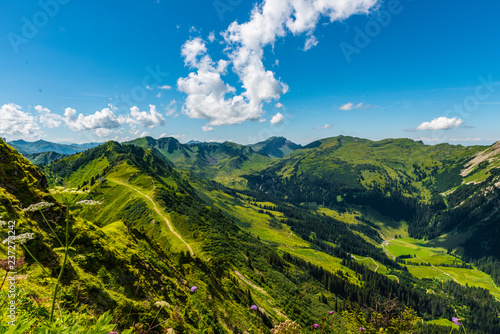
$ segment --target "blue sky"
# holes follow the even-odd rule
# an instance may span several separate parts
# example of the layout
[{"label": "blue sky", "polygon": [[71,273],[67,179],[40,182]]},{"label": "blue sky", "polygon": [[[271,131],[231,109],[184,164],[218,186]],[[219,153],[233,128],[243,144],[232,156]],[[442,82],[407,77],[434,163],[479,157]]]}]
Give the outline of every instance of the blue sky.
[{"label": "blue sky", "polygon": [[133,0],[125,2],[104,1],[48,0],[25,2],[3,1],[0,20],[0,135],[8,139],[45,140],[60,142],[121,141],[145,135],[174,136],[184,142],[189,140],[218,141],[229,140],[244,144],[256,142],[272,136],[283,136],[302,144],[321,138],[343,134],[372,139],[408,137],[430,144],[443,142],[468,145],[489,144],[500,140],[500,46],[499,3],[491,1],[367,0],[301,0],[269,0],[251,1],[233,0],[197,1]]}]

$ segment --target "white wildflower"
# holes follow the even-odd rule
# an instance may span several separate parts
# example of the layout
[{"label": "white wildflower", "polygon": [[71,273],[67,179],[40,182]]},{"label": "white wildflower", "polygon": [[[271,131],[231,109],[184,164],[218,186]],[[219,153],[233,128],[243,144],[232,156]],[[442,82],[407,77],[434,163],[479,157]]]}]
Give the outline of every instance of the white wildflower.
[{"label": "white wildflower", "polygon": [[19,240],[20,243],[23,244],[27,241],[35,238],[35,233],[26,233],[19,235],[15,236],[11,236],[8,238],[2,241],[2,244],[6,244],[9,240],[10,237],[10,241]]},{"label": "white wildflower", "polygon": [[101,205],[102,203],[102,202],[91,200],[83,200],[78,202],[75,204],[84,205],[90,205],[88,206],[95,205]]},{"label": "white wildflower", "polygon": [[53,188],[55,189],[50,189],[50,192],[53,194],[85,194],[88,192],[81,190],[76,189],[78,188],[73,188],[57,187]]},{"label": "white wildflower", "polygon": [[54,205],[54,203],[44,202],[40,202],[38,203],[30,205],[28,208],[23,209],[23,211],[28,212],[33,212],[45,209]]},{"label": "white wildflower", "polygon": [[20,235],[19,236],[18,234],[17,239],[23,239],[30,240],[34,239],[35,235],[34,233],[25,233]]},{"label": "white wildflower", "polygon": [[164,301],[156,301],[154,305],[159,308],[166,307],[170,307],[170,304],[168,302]]}]

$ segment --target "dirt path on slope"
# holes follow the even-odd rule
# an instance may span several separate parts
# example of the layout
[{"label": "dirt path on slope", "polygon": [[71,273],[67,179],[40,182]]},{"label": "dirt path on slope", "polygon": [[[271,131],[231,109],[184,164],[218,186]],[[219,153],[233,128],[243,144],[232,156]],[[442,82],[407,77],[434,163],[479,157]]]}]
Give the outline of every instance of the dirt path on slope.
[{"label": "dirt path on slope", "polygon": [[[432,268],[433,268],[438,271],[439,271],[444,274],[448,276],[454,280],[457,283],[461,285],[464,285],[461,283],[453,277],[453,276],[439,268],[436,267],[432,264],[430,264]],[[427,264],[429,264],[429,263],[422,259],[418,257],[415,257],[418,259]]]},{"label": "dirt path on slope", "polygon": [[243,281],[247,284],[249,285],[256,290],[262,293],[267,295],[268,293],[263,289],[257,286],[249,280],[243,275],[239,272],[235,270],[234,269],[234,273]]},{"label": "dirt path on slope", "polygon": [[386,242],[388,241],[383,241],[385,242],[381,245],[383,250],[394,260],[396,260],[396,257],[387,250],[385,246],[386,246],[385,243]]},{"label": "dirt path on slope", "polygon": [[153,205],[155,210],[158,214],[158,215],[164,219],[171,232],[180,240],[186,245],[192,257],[194,253],[191,247],[181,236],[181,235],[176,232],[175,231],[173,226],[169,220],[164,216],[162,214],[153,199],[136,188],[130,185],[115,179],[112,179],[111,181],[130,188],[149,200]]},{"label": "dirt path on slope", "polygon": [[375,270],[373,271],[377,272],[377,270],[378,270],[380,266],[379,265],[373,258],[369,257],[363,258],[359,258],[359,259],[355,257],[355,256],[351,254],[351,257],[355,259],[355,260],[362,261],[367,260],[365,259],[370,259],[376,266]]},{"label": "dirt path on slope", "polygon": [[395,277],[396,278],[398,283],[400,283],[399,278],[397,276],[393,275],[385,275],[388,277]]}]

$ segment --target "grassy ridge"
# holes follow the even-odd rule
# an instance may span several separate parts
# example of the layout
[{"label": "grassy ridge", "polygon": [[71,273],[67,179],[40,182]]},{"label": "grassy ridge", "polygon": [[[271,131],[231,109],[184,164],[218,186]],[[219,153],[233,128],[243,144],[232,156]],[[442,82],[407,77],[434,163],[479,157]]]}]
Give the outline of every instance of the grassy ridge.
[{"label": "grassy ridge", "polygon": [[[372,297],[363,295],[363,289],[387,287],[404,294],[401,299],[427,308],[425,316],[428,321],[431,296],[426,296],[424,287],[435,294],[434,308],[452,295],[450,291],[444,292],[439,281],[421,280],[427,278],[458,282],[485,288],[498,297],[498,290],[487,275],[475,269],[453,268],[442,266],[461,262],[436,245],[436,240],[426,241],[408,238],[408,222],[391,219],[369,206],[348,203],[340,208],[305,201],[295,207],[278,198],[235,191],[181,169],[165,158],[165,152],[178,155],[181,151],[166,145],[162,155],[157,147],[140,148],[111,142],[92,150],[58,161],[46,169],[53,187],[52,195],[60,199],[70,194],[74,201],[85,199],[101,202],[98,206],[72,208],[75,231],[81,231],[75,243],[76,253],[71,257],[61,304],[68,308],[97,301],[94,312],[112,308],[122,328],[135,323],[166,322],[165,328],[174,328],[179,332],[196,332],[205,329],[215,333],[266,330],[288,317],[307,325],[319,319],[337,304],[336,284],[352,290],[338,294],[352,301],[370,303]],[[332,162],[340,172],[337,176],[351,186],[367,189],[374,182],[415,182],[406,194],[413,197],[430,177],[435,179],[445,168],[437,169],[437,174],[424,177],[398,160],[386,159],[378,165],[354,167],[359,161],[367,162],[358,145],[373,146],[373,155],[380,160],[378,149],[394,152],[394,141],[374,142],[339,138],[298,150],[281,160],[275,159],[272,168],[283,167],[290,176],[306,172],[314,165],[318,176],[324,177],[323,171],[308,153],[314,152],[315,160],[325,154],[324,161]],[[239,157],[230,157],[213,150],[206,158],[212,170],[220,169],[225,178],[263,170],[267,158],[257,162]],[[32,191],[24,196],[32,198],[40,193],[50,199],[47,187],[34,188],[44,177],[19,157],[19,163],[27,166],[25,185]],[[382,249],[395,256],[417,255],[404,261],[431,262],[437,268],[407,264],[408,273],[390,263],[384,265]],[[368,257],[345,253],[342,247],[352,247],[344,237],[352,234],[355,241],[376,252],[378,261]],[[58,258],[50,248],[51,236],[45,231],[37,247],[46,247],[45,254]],[[153,301],[166,300],[171,306],[154,321],[155,308]],[[191,152],[176,159],[199,158],[200,146],[191,147]],[[453,153],[457,160],[467,153],[457,153],[430,152],[446,161]],[[312,224],[321,223],[315,232],[304,233],[306,219]],[[304,157],[290,168],[282,162],[296,155]],[[2,201],[14,203],[18,197],[5,191]],[[47,293],[51,290],[40,278],[34,285]],[[433,317],[449,316],[444,309],[432,309]],[[416,143],[395,141],[398,146],[409,150]],[[335,229],[320,231],[329,224],[337,226],[344,236],[338,236]],[[247,311],[251,304],[259,305],[258,317]],[[242,152],[249,148],[228,144],[227,149]],[[344,146],[352,145],[353,156],[345,157]],[[191,285],[198,286],[200,293],[193,295],[188,291]],[[334,241],[322,240],[317,236],[329,233]],[[184,241],[192,247],[195,257],[188,255]],[[32,228],[38,228],[37,217],[32,217]],[[72,192],[56,187],[64,182]],[[165,223],[165,218],[172,222],[175,232]],[[132,310],[133,317],[125,318],[127,310]],[[1,212],[8,212],[8,206],[0,206]],[[234,187],[244,190],[245,182]],[[389,243],[382,247],[382,238]],[[436,168],[432,163],[424,168]],[[348,303],[340,298],[344,307]],[[12,211],[19,212],[19,205]]]}]

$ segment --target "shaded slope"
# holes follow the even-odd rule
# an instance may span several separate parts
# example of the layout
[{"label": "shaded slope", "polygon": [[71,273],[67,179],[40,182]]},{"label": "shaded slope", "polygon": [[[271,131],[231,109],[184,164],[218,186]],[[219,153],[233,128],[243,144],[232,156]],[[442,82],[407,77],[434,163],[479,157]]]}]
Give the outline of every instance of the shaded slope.
[{"label": "shaded slope", "polygon": [[[344,211],[351,205],[371,206],[380,212],[398,221],[405,220],[410,222],[409,232],[414,236],[421,238],[434,238],[451,231],[473,234],[486,228],[494,236],[498,235],[494,229],[497,213],[495,196],[487,200],[485,194],[496,194],[500,185],[497,175],[499,160],[498,143],[491,147],[472,146],[467,147],[444,144],[429,146],[407,139],[389,139],[376,142],[358,138],[340,136],[314,142],[278,161],[258,175],[248,175],[249,185],[252,189],[262,191],[297,205],[304,203],[314,203]],[[469,182],[480,182],[479,185],[465,185]],[[495,249],[495,257],[500,255]],[[464,208],[457,207],[461,202]]]},{"label": "shaded slope", "polygon": [[294,143],[290,141],[283,137],[272,137],[264,141],[251,145],[249,145],[252,149],[262,154],[272,158],[281,158],[289,154],[302,147],[302,146]]},{"label": "shaded slope", "polygon": [[62,159],[69,156],[68,154],[62,154],[50,151],[50,152],[35,153],[29,154],[25,154],[24,156],[31,162],[36,165],[49,165],[52,163]]},{"label": "shaded slope", "polygon": [[161,138],[157,140],[150,137],[146,137],[137,139],[127,143],[144,148],[153,148],[163,155],[167,159],[172,162],[175,167],[195,173],[201,178],[212,179],[223,184],[238,188],[245,188],[246,180],[240,177],[242,174],[253,173],[264,168],[270,163],[272,159],[265,155],[255,152],[252,148],[245,146],[229,142],[221,143],[202,143],[182,144],[174,138]]}]

